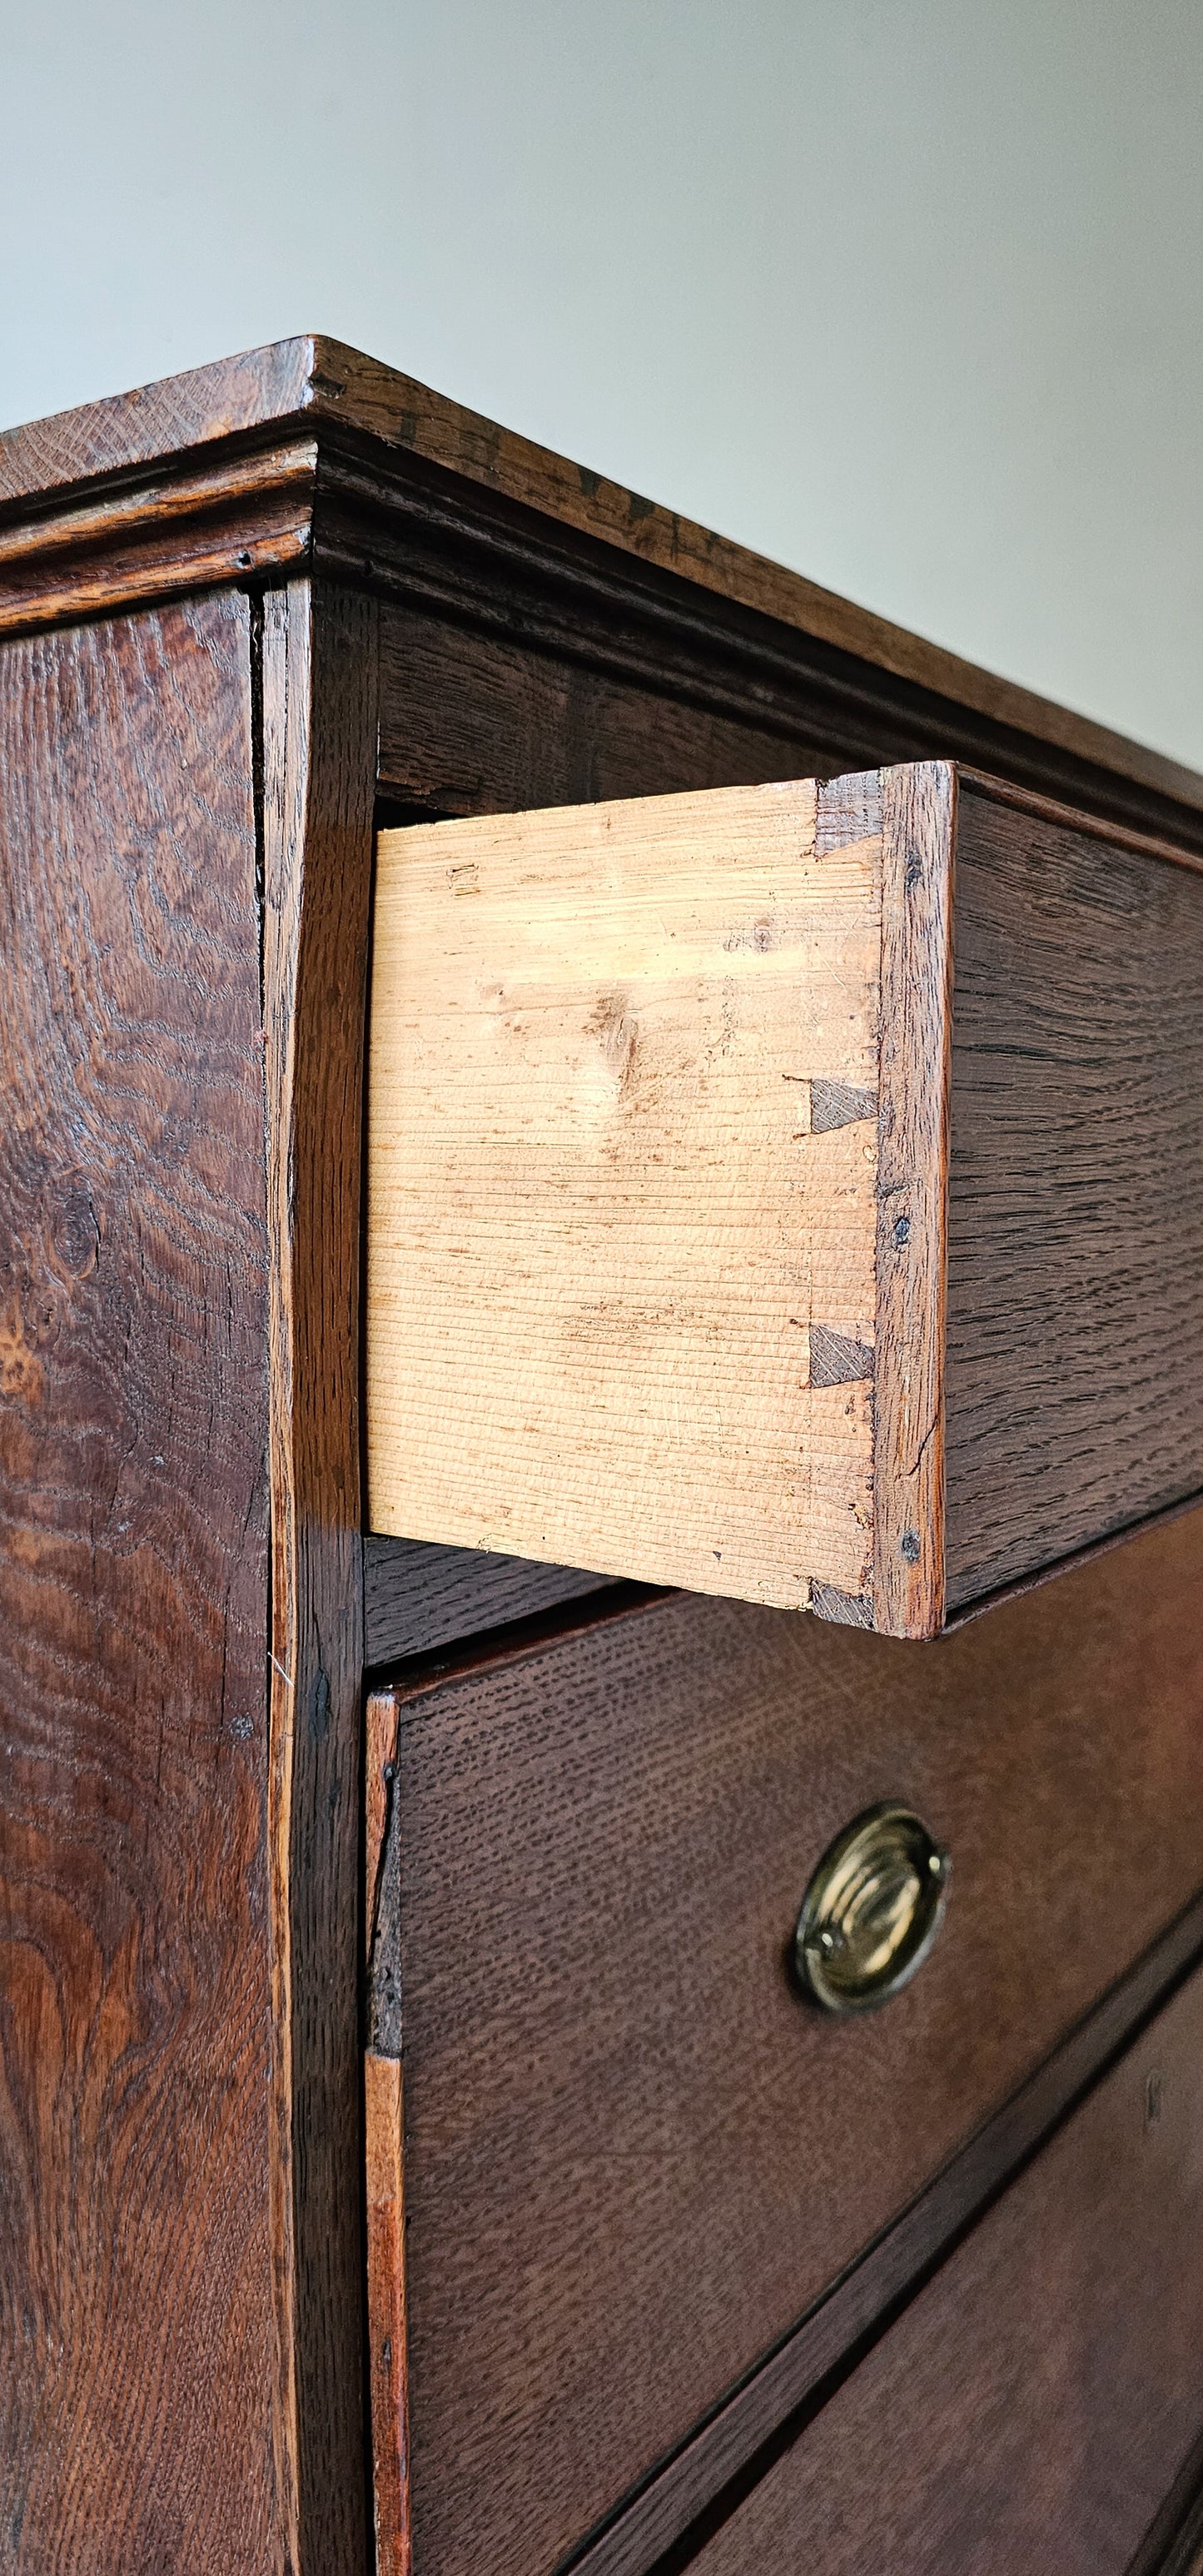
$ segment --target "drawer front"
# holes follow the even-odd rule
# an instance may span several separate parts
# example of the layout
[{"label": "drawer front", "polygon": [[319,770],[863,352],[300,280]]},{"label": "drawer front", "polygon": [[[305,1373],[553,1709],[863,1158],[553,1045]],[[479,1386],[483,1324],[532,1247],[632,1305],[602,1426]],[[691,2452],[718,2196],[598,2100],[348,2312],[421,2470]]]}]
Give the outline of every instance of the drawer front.
[{"label": "drawer front", "polygon": [[928,1637],[955,1611],[1203,1488],[1203,879],[1195,862],[936,762],[828,782],[798,781],[446,823],[380,835],[371,1020],[367,1333],[369,1514],[377,1532],[484,1548],[799,1609],[899,1636]]},{"label": "drawer front", "polygon": [[[1203,1872],[1203,1514],[1185,1516],[924,1648],[740,1605],[678,1597],[398,1701],[394,1856],[399,1962],[404,2039],[410,2392],[415,2563],[446,2576],[550,2570],[797,2318],[1195,1892]],[[913,1806],[953,1855],[943,1930],[911,1984],[875,2014],[832,2018],[798,1998],[786,1966],[797,1910],[814,1865],[849,1818],[889,1796]]]},{"label": "drawer front", "polygon": [[1190,867],[1169,865],[1001,797],[962,794],[956,858],[956,964],[953,1014],[948,1239],[946,1414],[947,1602],[964,1603],[1203,1486],[1203,877]]},{"label": "drawer front", "polygon": [[1203,2424],[1203,1972],[1198,1972],[1013,2187],[695,2561],[697,2576],[812,2576],[970,2576],[1124,2576]]}]

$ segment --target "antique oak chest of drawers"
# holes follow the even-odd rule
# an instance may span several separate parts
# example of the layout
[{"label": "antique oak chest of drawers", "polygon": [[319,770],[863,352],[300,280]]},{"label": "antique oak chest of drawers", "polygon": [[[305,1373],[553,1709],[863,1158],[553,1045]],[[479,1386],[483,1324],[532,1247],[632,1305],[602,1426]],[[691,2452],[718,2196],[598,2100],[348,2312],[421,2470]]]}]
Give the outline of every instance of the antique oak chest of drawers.
[{"label": "antique oak chest of drawers", "polygon": [[0,1141],[0,2568],[25,2576],[705,2576],[1187,2571],[1203,2541],[1203,779],[937,651],[325,339],[300,339],[10,434],[0,442],[0,899],[6,972]]}]

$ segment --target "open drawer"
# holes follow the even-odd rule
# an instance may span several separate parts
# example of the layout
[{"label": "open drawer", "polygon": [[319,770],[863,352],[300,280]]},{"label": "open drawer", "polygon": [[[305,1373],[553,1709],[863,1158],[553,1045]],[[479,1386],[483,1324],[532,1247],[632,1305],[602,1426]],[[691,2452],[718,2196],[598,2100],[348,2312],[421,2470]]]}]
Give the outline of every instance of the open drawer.
[{"label": "open drawer", "polygon": [[372,1528],[794,1607],[899,1636],[930,1636],[958,1609],[1203,1489],[1203,884],[1194,858],[945,763],[857,775],[446,822],[380,834],[371,1004],[367,1319],[369,1516]]}]

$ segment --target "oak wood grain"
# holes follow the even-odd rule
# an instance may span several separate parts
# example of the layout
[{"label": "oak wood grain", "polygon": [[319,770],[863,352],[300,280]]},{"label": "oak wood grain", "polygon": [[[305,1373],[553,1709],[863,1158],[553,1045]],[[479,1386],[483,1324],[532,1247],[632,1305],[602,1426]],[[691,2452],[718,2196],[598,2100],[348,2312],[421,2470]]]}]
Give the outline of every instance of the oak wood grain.
[{"label": "oak wood grain", "polygon": [[325,335],[302,335],[0,434],[0,508],[18,513],[42,496],[149,468],[178,453],[190,457],[220,442],[277,436],[285,426],[321,431],[343,445],[450,472],[503,504],[520,504],[577,534],[795,631],[933,697],[980,714],[998,732],[1027,737],[1198,810],[1203,804],[1203,779],[1185,767],[964,661],[583,466],[556,456],[390,368]]},{"label": "oak wood grain", "polygon": [[734,680],[694,648],[689,656],[664,633],[640,646],[616,611],[581,585],[571,633],[554,653],[539,635],[537,601],[520,595],[520,632],[504,631],[496,612],[517,590],[512,568],[504,591],[492,585],[493,620],[484,625],[490,594],[481,596],[481,624],[449,623],[431,606],[388,600],[381,609],[381,792],[424,805],[439,816],[497,812],[829,774],[856,767],[859,751],[845,731],[827,748],[827,711],[801,702],[766,706],[763,687],[747,667]]},{"label": "oak wood grain", "polygon": [[1070,820],[966,786],[959,821],[948,1248],[947,1527],[949,1601],[956,1605],[1203,1487],[1203,1209],[1193,1181],[1203,1159],[1203,890],[1193,869],[1082,830]]},{"label": "oak wood grain", "polygon": [[368,1535],[364,1545],[364,1657],[370,1667],[425,1653],[449,1642],[530,1617],[563,1602],[583,1597],[605,1588],[607,1577],[577,1569],[483,1552]]},{"label": "oak wood grain", "polygon": [[409,2511],[407,2354],[403,2148],[403,2080],[401,2060],[369,2050],[365,2057],[366,2248],[370,2412],[372,2451],[375,2576],[409,2576],[412,2559]]},{"label": "oak wood grain", "polygon": [[[414,2548],[448,2576],[481,2563],[531,2576],[557,2565],[755,2364],[993,2111],[1197,1889],[1203,1774],[1197,1724],[1203,1516],[1188,1516],[931,1646],[913,1647],[746,1606],[681,1598],[398,1700],[396,1882],[404,2039]],[[948,1918],[930,1961],[886,2011],[854,2026],[811,2015],[790,1990],[784,1956],[808,1873],[835,1830],[886,1793],[914,1803],[954,1854]]]},{"label": "oak wood grain", "polygon": [[[1199,1895],[1037,2069],[728,2398],[658,2469],[622,2510],[571,2559],[572,2576],[638,2576],[689,2560],[701,2532],[750,2490],[795,2432],[803,2410],[826,2400],[990,2203],[1200,1958],[1203,1947],[1203,1894]],[[1159,2550],[1134,2565],[1128,2576],[1172,2576]],[[1168,2499],[1162,2532],[1178,2532],[1184,2496],[1195,2488],[1189,2479],[1177,2499]]]},{"label": "oak wood grain", "polygon": [[452,470],[505,499],[517,501],[741,606],[790,626],[1017,732],[1032,735],[1105,767],[1158,786],[1196,806],[1203,803],[1203,780],[1194,772],[927,642],[588,468],[547,451],[345,345],[325,338],[315,344],[315,362],[323,381],[316,407],[326,416],[361,427],[389,445]]},{"label": "oak wood grain", "polygon": [[267,2217],[272,2009],[268,1948],[265,1457],[267,1284],[248,603],[226,594],[0,649],[0,902],[5,970],[0,1137],[0,1763],[0,2563],[24,2576],[110,2576],[113,2569],[281,2568],[272,2452],[272,2251]]},{"label": "oak wood grain", "polygon": [[953,876],[957,800],[955,771],[945,763],[883,772],[881,794],[883,892],[876,1185],[873,1616],[880,1631],[921,1637],[936,1634],[944,1617],[944,1366]]},{"label": "oak wood grain", "polygon": [[315,442],[297,440],[285,447],[232,458],[197,472],[179,468],[132,492],[121,485],[86,503],[65,506],[0,526],[0,633],[53,625],[145,599],[194,591],[211,583],[243,583],[248,575],[302,560],[309,554],[317,453]]},{"label": "oak wood grain", "polygon": [[291,2432],[279,2476],[299,2576],[361,2576],[364,2554],[362,2057],[357,2013],[360,1969],[362,1583],[358,1397],[359,1207],[364,1016],[376,707],[373,603],[299,580],[266,595],[262,634],[264,994],[269,1232],[271,1246],[272,1744],[270,1787],[274,2001],[278,2035],[272,2162],[282,2420]]},{"label": "oak wood grain", "polygon": [[860,790],[805,782],[450,823],[379,835],[370,1041],[367,1360],[369,1515],[377,1532],[484,1547],[806,1607],[814,1583],[857,1597],[872,1589],[871,1479],[876,1127],[873,1118],[811,1120],[811,1081],[860,1097],[876,1090],[881,924],[880,822],[875,777]]},{"label": "oak wood grain", "polygon": [[1199,2428],[1203,2387],[1203,1972],[1197,1973],[980,2226],[692,2564],[700,2576],[742,2576],[761,2566],[799,2576],[820,2558],[826,2576],[971,2576],[1038,2576],[1054,2564],[1069,2576],[1122,2576]]},{"label": "oak wood grain", "polygon": [[[540,659],[587,689],[586,674],[603,674],[666,705],[678,748],[692,713],[699,730],[713,723],[778,733],[782,741],[808,746],[803,757],[733,770],[721,784],[746,776],[827,775],[918,760],[951,759],[1129,829],[1203,849],[1199,810],[1032,733],[1009,728],[954,697],[945,697],[618,549],[610,548],[432,465],[378,454],[355,462],[323,449],[314,559],[339,578],[372,588],[388,618],[441,617],[488,636],[499,657],[490,758],[504,777],[513,752],[504,708],[508,687],[518,729],[524,720],[516,682],[529,687]],[[382,753],[405,760],[410,750],[403,655],[386,683],[382,700]],[[448,741],[467,740],[472,714],[442,728]],[[484,683],[470,653],[464,661],[473,696]],[[645,712],[630,698],[636,736],[645,728]]]},{"label": "oak wood grain", "polygon": [[315,352],[312,338],[299,335],[0,432],[0,503],[6,515],[22,515],[37,498],[112,478],[130,479],[137,470],[180,455],[191,457],[239,435],[293,421],[309,407]]},{"label": "oak wood grain", "polygon": [[1203,2433],[1192,2445],[1171,2488],[1125,2572],[1125,2576],[1198,2576],[1203,2557]]}]

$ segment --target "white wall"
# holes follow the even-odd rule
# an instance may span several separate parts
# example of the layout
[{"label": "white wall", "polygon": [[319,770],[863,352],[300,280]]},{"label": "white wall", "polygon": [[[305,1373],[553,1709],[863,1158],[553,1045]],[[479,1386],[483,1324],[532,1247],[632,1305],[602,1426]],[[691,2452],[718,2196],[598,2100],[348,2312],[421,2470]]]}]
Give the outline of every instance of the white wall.
[{"label": "white wall", "polygon": [[1194,0],[491,0],[0,0],[0,419],[17,420],[302,328],[323,328],[954,648],[1203,766],[1203,531],[1198,497],[1203,378],[1203,4]]}]

